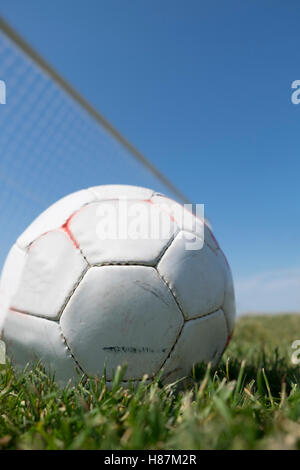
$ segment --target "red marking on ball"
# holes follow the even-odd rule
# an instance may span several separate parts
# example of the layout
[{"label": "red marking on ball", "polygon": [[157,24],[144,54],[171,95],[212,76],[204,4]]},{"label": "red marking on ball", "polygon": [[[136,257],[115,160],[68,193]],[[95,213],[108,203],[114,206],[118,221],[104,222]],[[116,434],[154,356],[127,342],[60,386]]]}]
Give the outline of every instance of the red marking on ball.
[{"label": "red marking on ball", "polygon": [[170,218],[172,222],[177,223],[177,222],[174,216],[167,211],[161,208],[160,204],[155,203],[152,199],[147,199],[149,200],[144,200],[144,202],[146,202],[150,204],[155,205],[159,208],[160,211],[168,215]]},{"label": "red marking on ball", "polygon": [[225,260],[226,264],[231,271],[231,268],[226,256],[221,248],[219,248],[221,252],[222,253]]},{"label": "red marking on ball", "polygon": [[230,335],[229,335],[226,342],[226,347],[225,345],[226,349],[229,344],[233,336],[233,329]]},{"label": "red marking on ball", "polygon": [[220,249],[220,246],[212,231],[207,224],[206,222],[205,224],[211,236],[215,242],[217,246],[218,249]]},{"label": "red marking on ball", "polygon": [[78,248],[79,250],[80,246],[73,234],[70,228],[70,224],[73,218],[77,213],[79,211],[77,211],[73,213],[61,227],[61,228],[69,237],[77,250]]}]

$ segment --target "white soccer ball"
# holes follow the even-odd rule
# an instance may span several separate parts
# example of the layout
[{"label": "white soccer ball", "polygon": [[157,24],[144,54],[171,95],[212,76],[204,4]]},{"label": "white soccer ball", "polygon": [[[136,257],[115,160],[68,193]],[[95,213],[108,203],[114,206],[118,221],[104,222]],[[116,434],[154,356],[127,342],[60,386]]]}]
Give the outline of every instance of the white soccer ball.
[{"label": "white soccer ball", "polygon": [[[230,269],[223,253],[207,225],[174,201],[149,189],[139,187],[108,185],[80,191],[63,198],[38,217],[20,237],[10,251],[3,270],[0,288],[0,331],[7,348],[7,355],[17,367],[24,368],[26,364],[41,361],[55,375],[58,382],[63,383],[78,376],[78,372],[90,376],[106,374],[106,381],[111,382],[118,365],[127,364],[124,382],[141,380],[146,373],[151,380],[161,371],[164,382],[170,382],[189,374],[194,364],[204,361],[216,364],[231,338],[235,315],[234,289]],[[174,209],[180,209],[184,217],[174,216]]]}]

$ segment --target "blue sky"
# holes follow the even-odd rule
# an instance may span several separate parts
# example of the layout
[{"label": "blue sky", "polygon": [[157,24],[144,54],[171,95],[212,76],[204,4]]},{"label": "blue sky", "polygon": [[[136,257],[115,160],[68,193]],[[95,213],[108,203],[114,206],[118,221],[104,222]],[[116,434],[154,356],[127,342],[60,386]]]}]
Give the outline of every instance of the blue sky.
[{"label": "blue sky", "polygon": [[195,203],[204,203],[216,235],[229,259],[236,283],[239,311],[300,310],[300,231],[299,184],[300,162],[299,154],[300,106],[291,103],[291,83],[300,78],[299,46],[300,42],[299,16],[300,6],[297,1],[251,1],[137,0],[51,0],[1,0],[0,12],[57,70],[97,108]]}]

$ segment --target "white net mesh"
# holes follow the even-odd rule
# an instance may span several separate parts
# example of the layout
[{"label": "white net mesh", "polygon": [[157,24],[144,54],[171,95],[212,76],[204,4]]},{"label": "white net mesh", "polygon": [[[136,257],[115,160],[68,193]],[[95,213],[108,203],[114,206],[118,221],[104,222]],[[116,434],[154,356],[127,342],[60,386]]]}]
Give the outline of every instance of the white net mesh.
[{"label": "white net mesh", "polygon": [[1,266],[10,246],[31,221],[42,211],[58,199],[71,192],[90,186],[104,184],[132,184],[150,187],[171,195],[167,187],[137,160],[74,100],[10,39],[0,30],[0,79],[6,83],[6,104],[0,104],[0,225],[1,229],[0,262]]}]

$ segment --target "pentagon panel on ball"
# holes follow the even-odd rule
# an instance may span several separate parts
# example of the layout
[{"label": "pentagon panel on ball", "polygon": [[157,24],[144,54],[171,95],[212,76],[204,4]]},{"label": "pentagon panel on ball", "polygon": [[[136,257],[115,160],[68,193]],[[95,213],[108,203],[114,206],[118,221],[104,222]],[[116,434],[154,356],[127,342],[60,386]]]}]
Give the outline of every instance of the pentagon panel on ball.
[{"label": "pentagon panel on ball", "polygon": [[183,317],[170,291],[160,278],[156,270],[152,267],[136,266],[104,266],[90,268],[63,313],[60,321],[63,332],[73,353],[84,370],[90,375],[102,373],[105,364],[107,380],[112,380],[114,371],[119,364],[126,363],[127,367],[124,379],[142,379],[144,373],[152,377],[157,373],[170,352],[183,325]]},{"label": "pentagon panel on ball", "polygon": [[174,201],[150,189],[131,186],[108,185],[90,188],[70,195],[57,202],[36,219],[17,241],[10,251],[2,273],[0,288],[0,336],[6,342],[8,357],[19,369],[40,360],[62,385],[81,376],[105,376],[108,383],[112,380],[118,365],[126,364],[124,383],[140,381],[146,373],[150,380],[161,372],[163,382],[170,382],[188,375],[195,364],[202,361],[217,363],[230,339],[234,324],[235,310],[234,291],[230,269],[226,258],[205,221]]}]

